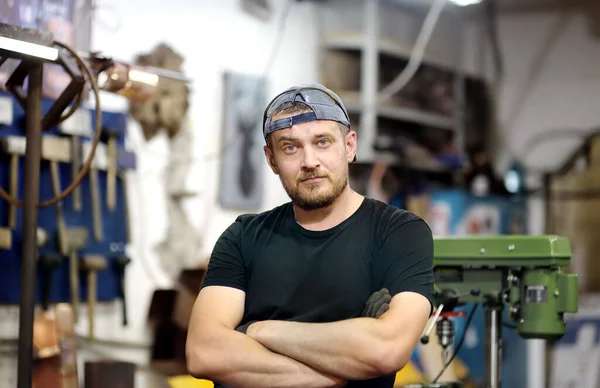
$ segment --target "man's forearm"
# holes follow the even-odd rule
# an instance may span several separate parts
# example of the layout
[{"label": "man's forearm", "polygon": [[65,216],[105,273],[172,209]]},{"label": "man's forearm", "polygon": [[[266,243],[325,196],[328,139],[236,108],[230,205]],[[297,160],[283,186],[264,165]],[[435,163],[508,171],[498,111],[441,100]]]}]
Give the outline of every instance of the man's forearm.
[{"label": "man's forearm", "polygon": [[330,374],[350,380],[358,380],[367,379],[391,373],[388,366],[394,362],[385,358],[396,356],[391,353],[390,344],[378,325],[377,320],[369,318],[357,318],[330,323],[304,323],[281,321],[268,321],[258,322],[250,326],[247,334],[266,347],[277,353],[282,354]]},{"label": "man's forearm", "polygon": [[232,388],[241,387],[293,387],[335,387],[344,382],[340,379],[332,377],[288,357],[274,353],[247,336],[228,329],[224,329],[217,332],[213,331],[210,335],[203,335],[197,346],[191,346],[188,355],[188,368],[195,377],[215,381]]}]

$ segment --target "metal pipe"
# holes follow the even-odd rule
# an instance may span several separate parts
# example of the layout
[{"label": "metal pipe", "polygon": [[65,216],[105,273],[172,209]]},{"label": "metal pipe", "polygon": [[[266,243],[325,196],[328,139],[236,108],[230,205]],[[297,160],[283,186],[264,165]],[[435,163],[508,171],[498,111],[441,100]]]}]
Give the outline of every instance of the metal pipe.
[{"label": "metal pipe", "polygon": [[364,4],[364,18],[363,16],[364,29],[363,52],[361,60],[361,102],[362,110],[360,118],[360,125],[357,132],[358,139],[357,150],[357,159],[362,162],[368,162],[373,160],[374,154],[373,148],[377,133],[377,119],[378,85],[379,47],[378,43],[379,37],[379,0],[366,0]]},{"label": "metal pipe", "polygon": [[24,180],[23,221],[19,316],[18,365],[18,388],[31,388],[32,384],[33,354],[33,332],[35,297],[35,282],[37,247],[37,236],[38,212],[37,205],[39,200],[41,145],[41,116],[43,64],[39,62],[32,62],[28,70],[28,90],[26,106],[26,146]]},{"label": "metal pipe", "polygon": [[485,306],[485,313],[485,371],[484,375],[485,381],[485,388],[501,388],[502,368],[502,328],[501,324],[502,312],[502,306]]}]

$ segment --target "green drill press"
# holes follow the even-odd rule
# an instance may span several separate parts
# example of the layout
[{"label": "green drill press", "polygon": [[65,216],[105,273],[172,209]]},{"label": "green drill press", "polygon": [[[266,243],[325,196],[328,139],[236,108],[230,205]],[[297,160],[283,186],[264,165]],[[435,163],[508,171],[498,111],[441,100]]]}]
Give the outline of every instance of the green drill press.
[{"label": "green drill press", "polygon": [[[436,310],[434,316],[421,339],[421,343],[427,343],[434,326],[443,351],[444,365],[451,363],[448,352],[454,341],[454,323],[451,318],[461,314],[454,308],[468,304],[481,304],[485,313],[485,372],[485,388],[501,388],[502,315],[506,307],[510,321],[515,324],[518,335],[526,339],[558,340],[566,333],[564,314],[578,312],[578,275],[563,272],[563,268],[569,265],[571,254],[569,240],[563,237],[547,235],[540,236],[504,235],[500,236],[437,237],[434,243],[434,271],[436,290]],[[433,383],[420,387],[447,386],[436,384],[437,378]]]}]

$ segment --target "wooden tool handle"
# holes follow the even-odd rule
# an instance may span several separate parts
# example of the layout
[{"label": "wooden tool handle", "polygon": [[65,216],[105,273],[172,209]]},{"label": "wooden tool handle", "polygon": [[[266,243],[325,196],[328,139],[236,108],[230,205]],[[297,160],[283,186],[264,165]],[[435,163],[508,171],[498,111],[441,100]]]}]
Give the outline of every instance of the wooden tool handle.
[{"label": "wooden tool handle", "polygon": [[108,141],[107,153],[108,158],[107,179],[107,207],[110,211],[114,211],[116,204],[116,193],[117,157],[117,149],[116,140],[113,136]]},{"label": "wooden tool handle", "polygon": [[76,324],[78,322],[79,312],[79,274],[78,257],[76,251],[71,251],[69,257],[69,271],[71,295],[71,301],[73,313],[73,319]]},{"label": "wooden tool handle", "polygon": [[[68,254],[68,243],[66,237],[66,230],[64,218],[62,205],[62,201],[58,201],[55,206],[56,212],[56,219],[58,232],[58,236],[61,254],[65,256]],[[55,196],[60,195],[61,191],[60,181],[59,174],[58,162],[54,161],[50,162],[51,175],[53,190]]]},{"label": "wooden tool handle", "polygon": [[[72,136],[71,139],[72,156],[73,156],[71,163],[71,179],[75,179],[79,173],[81,156],[80,141],[78,136]],[[82,207],[81,189],[78,184],[74,189],[72,193],[73,209],[76,211],[81,211]]]},{"label": "wooden tool handle", "polygon": [[101,206],[99,189],[98,176],[98,172],[96,168],[91,168],[89,172],[90,184],[91,196],[92,208],[93,224],[95,240],[99,242],[103,240],[103,228]]},{"label": "wooden tool handle", "polygon": [[94,333],[94,317],[95,313],[96,293],[96,271],[89,271],[88,276],[88,313],[89,335],[90,342],[95,340]]}]

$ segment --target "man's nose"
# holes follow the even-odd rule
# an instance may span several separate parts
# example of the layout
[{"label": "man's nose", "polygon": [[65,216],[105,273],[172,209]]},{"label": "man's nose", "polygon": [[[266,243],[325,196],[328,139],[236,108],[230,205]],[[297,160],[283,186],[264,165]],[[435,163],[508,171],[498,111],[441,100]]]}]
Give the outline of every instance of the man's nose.
[{"label": "man's nose", "polygon": [[319,166],[319,162],[314,151],[313,150],[309,148],[305,148],[303,153],[302,168],[306,170],[309,170],[317,168]]}]

